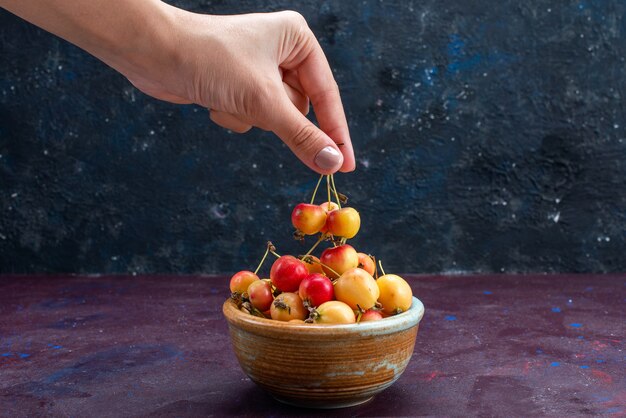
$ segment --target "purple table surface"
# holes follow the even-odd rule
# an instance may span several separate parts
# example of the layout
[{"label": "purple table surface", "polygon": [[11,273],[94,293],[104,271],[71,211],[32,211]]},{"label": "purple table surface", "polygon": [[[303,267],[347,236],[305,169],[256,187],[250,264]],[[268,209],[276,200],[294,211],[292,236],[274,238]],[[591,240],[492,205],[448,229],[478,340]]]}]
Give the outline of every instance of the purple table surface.
[{"label": "purple table surface", "polygon": [[277,403],[242,373],[230,344],[228,328],[220,308],[228,295],[228,277],[220,276],[0,276],[0,416],[153,416],[424,416],[626,416],[626,371],[623,339],[626,329],[626,275],[552,275],[530,276],[501,275],[497,276],[408,276],[415,295],[424,302],[426,309],[411,362],[398,382],[366,404],[346,409],[325,411],[301,409]]}]

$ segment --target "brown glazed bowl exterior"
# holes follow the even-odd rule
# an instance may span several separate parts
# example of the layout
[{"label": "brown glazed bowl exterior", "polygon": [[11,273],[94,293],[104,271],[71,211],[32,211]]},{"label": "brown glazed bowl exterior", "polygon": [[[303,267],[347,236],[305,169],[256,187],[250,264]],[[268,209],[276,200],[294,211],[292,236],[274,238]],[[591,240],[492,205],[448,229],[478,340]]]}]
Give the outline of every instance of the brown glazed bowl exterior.
[{"label": "brown glazed bowl exterior", "polygon": [[240,311],[232,300],[227,300],[223,306],[223,312],[228,322],[234,351],[243,370],[252,380],[281,402],[298,406],[318,408],[338,408],[356,405],[365,402],[395,382],[404,371],[413,353],[419,323],[424,313],[424,306],[417,298],[413,298],[412,306],[407,312],[377,321],[337,325],[319,325],[283,322],[256,317]]}]

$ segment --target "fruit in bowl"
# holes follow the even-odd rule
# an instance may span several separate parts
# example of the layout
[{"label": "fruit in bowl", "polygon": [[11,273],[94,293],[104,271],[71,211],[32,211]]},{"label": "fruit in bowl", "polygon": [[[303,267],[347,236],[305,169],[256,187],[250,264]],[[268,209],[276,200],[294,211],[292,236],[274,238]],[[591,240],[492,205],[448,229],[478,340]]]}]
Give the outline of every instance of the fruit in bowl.
[{"label": "fruit in bowl", "polygon": [[[306,236],[319,234],[317,240],[305,255],[280,255],[272,243],[268,241],[265,253],[255,271],[244,270],[233,275],[230,281],[231,298],[224,303],[223,311],[228,323],[233,346],[241,367],[249,377],[279,400],[290,404],[310,407],[333,408],[355,405],[364,402],[393,383],[404,371],[412,355],[419,323],[424,313],[423,304],[413,296],[410,285],[400,276],[385,273],[381,262],[347,244],[347,240],[354,237],[360,228],[360,216],[356,210],[345,207],[348,198],[336,190],[333,175],[326,176],[328,200],[320,205],[314,205],[316,193],[324,176],[320,177],[310,202],[297,204],[290,218],[296,230],[293,237],[303,242]],[[269,253],[276,258],[265,280],[259,273]],[[323,241],[332,244],[317,256],[313,253]]]},{"label": "fruit in bowl", "polygon": [[347,324],[308,324],[300,322],[282,322],[250,315],[240,310],[234,300],[230,299],[224,303],[223,311],[229,325],[229,330],[235,353],[241,367],[250,379],[278,400],[292,405],[319,408],[336,408],[352,406],[365,402],[394,383],[405,370],[412,356],[419,324],[425,309],[417,298],[413,298],[411,308],[405,312],[380,320]]}]

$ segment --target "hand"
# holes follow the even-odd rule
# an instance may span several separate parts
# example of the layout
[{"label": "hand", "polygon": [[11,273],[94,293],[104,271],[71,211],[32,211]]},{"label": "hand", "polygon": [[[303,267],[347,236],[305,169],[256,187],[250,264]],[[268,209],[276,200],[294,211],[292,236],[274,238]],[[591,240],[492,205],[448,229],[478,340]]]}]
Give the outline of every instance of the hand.
[{"label": "hand", "polygon": [[[47,0],[39,2],[25,2],[21,0],[0,0],[0,5],[31,22],[66,39],[93,54],[126,76],[137,88],[154,97],[176,103],[196,103],[209,109],[214,122],[236,132],[245,132],[253,126],[275,132],[308,167],[322,174],[355,170],[355,160],[338,88],[322,49],[302,16],[294,12],[286,12],[229,16],[204,15],[187,12],[156,0]],[[316,128],[305,116],[311,100],[321,129]]]},{"label": "hand", "polygon": [[[276,133],[306,165],[318,172],[326,174],[339,170],[354,171],[355,162],[347,125],[337,85],[321,48],[302,16],[294,12],[286,12],[229,16],[210,16],[187,13],[176,9],[174,32],[179,44],[177,48],[180,73],[168,83],[162,84],[163,76],[156,71],[129,75],[129,80],[141,90],[155,97],[175,102],[193,102],[210,109],[211,119],[219,125],[236,132],[245,132],[253,126]],[[321,130],[316,127],[305,117],[309,109],[309,99],[312,101]]]}]

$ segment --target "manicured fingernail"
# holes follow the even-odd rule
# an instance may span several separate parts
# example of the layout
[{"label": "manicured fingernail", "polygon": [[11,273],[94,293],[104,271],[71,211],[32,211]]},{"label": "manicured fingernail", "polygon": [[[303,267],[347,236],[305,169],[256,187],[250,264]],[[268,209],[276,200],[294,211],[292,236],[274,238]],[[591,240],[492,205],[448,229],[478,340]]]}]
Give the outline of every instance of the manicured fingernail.
[{"label": "manicured fingernail", "polygon": [[329,170],[338,169],[342,162],[342,156],[336,149],[331,146],[327,146],[318,152],[315,158],[315,163],[320,169],[325,170]]}]

